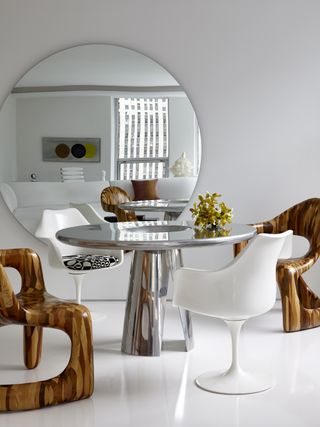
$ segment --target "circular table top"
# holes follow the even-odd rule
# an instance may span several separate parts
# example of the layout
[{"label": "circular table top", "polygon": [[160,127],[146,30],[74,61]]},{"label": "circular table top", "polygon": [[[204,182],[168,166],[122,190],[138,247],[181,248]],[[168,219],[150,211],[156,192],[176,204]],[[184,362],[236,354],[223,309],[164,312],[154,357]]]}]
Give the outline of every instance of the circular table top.
[{"label": "circular table top", "polygon": [[250,239],[256,234],[256,229],[250,226],[241,224],[233,224],[227,225],[221,230],[213,232],[204,231],[200,232],[194,228],[193,222],[185,221],[145,221],[143,222],[122,222],[80,226],[64,229],[57,232],[56,236],[61,242],[72,245],[77,246],[93,248],[112,248],[132,250],[146,250],[155,251],[179,248],[223,244],[231,244]]},{"label": "circular table top", "polygon": [[132,201],[124,203],[119,204],[119,208],[126,210],[143,211],[151,211],[156,212],[154,211],[165,212],[182,212],[188,203],[188,199],[179,199],[169,200],[159,199],[157,200],[150,200]]}]

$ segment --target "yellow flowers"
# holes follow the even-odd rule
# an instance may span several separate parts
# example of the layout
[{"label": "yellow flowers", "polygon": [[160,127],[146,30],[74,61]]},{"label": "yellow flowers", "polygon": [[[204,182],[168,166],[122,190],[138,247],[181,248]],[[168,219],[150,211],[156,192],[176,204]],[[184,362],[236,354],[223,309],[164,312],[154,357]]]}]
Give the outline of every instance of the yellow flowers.
[{"label": "yellow flowers", "polygon": [[195,225],[203,229],[212,229],[216,227],[223,227],[226,223],[231,223],[232,217],[232,209],[227,207],[224,202],[219,203],[217,199],[222,196],[220,194],[216,193],[211,194],[207,192],[205,196],[200,194],[198,197],[199,201],[197,205],[196,201],[193,206],[190,210],[194,219],[195,217]]}]

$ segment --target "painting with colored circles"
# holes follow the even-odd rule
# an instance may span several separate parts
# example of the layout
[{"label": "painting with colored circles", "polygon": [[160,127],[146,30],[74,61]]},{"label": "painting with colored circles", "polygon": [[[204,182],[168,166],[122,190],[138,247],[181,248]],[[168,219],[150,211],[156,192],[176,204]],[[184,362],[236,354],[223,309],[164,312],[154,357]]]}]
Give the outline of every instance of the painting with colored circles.
[{"label": "painting with colored circles", "polygon": [[100,162],[100,150],[101,138],[76,138],[64,137],[66,138],[58,137],[43,137],[42,140],[43,161],[64,162],[73,162],[77,163],[82,162]]}]

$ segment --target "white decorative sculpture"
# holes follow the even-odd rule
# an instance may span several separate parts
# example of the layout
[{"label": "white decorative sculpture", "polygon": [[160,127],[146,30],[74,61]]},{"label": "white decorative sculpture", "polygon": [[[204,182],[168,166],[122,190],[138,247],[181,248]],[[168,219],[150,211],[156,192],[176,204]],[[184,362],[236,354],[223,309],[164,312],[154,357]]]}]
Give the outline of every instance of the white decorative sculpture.
[{"label": "white decorative sculpture", "polygon": [[177,159],[173,165],[171,166],[170,170],[173,174],[176,177],[180,177],[193,176],[193,167],[191,161],[187,159],[185,151],[184,153],[183,151],[181,157]]}]

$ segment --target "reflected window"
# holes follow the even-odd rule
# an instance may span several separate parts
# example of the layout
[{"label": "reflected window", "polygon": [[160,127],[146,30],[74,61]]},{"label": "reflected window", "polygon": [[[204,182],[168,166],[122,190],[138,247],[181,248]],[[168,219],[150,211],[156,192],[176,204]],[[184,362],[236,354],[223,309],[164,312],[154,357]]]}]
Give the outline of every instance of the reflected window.
[{"label": "reflected window", "polygon": [[123,180],[161,178],[169,176],[169,151],[168,128],[168,98],[116,98],[117,120],[117,178]]}]

